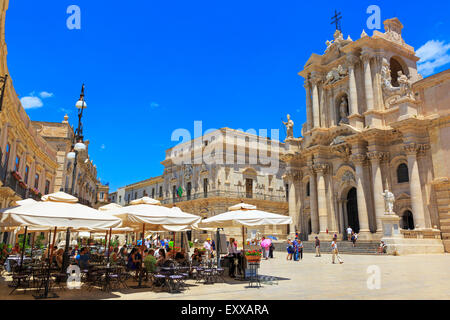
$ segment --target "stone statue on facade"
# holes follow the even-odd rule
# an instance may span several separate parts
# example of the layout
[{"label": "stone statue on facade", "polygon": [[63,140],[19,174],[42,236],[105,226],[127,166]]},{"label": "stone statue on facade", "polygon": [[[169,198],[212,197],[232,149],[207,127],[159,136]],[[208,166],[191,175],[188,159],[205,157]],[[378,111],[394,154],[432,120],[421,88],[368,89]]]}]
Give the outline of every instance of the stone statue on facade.
[{"label": "stone statue on facade", "polygon": [[334,40],[330,41],[326,41],[327,48],[326,51],[327,52],[332,48],[336,46],[336,47],[340,48],[352,42],[352,40],[349,36],[347,40],[345,40],[341,31],[340,30],[336,30],[336,31],[334,34]]},{"label": "stone statue on facade", "polygon": [[337,82],[341,80],[347,76],[348,72],[342,65],[337,66],[339,67],[334,68],[327,74],[326,79],[325,85],[332,84]]},{"label": "stone statue on facade", "polygon": [[283,123],[286,127],[287,136],[288,140],[290,138],[294,138],[293,127],[294,129],[294,123],[291,119],[289,113],[287,116],[287,122],[283,122]]},{"label": "stone statue on facade", "polygon": [[393,212],[394,207],[395,197],[393,193],[386,189],[384,193],[382,193],[385,203],[385,215],[395,215],[394,210]]},{"label": "stone statue on facade", "polygon": [[349,124],[348,113],[348,104],[347,99],[344,95],[341,99],[340,105],[339,108],[340,120],[339,124]]},{"label": "stone statue on facade", "polygon": [[390,65],[386,58],[382,58],[382,62],[381,77],[383,93],[386,106],[387,107],[397,102],[401,98],[407,97],[411,99],[414,99],[412,88],[412,83],[410,79],[402,71],[398,71],[398,75],[397,79],[399,86],[392,86],[392,79]]},{"label": "stone statue on facade", "polygon": [[398,82],[400,86],[400,95],[403,97],[408,97],[413,98],[412,88],[412,84],[408,77],[401,71],[399,71],[398,74]]}]

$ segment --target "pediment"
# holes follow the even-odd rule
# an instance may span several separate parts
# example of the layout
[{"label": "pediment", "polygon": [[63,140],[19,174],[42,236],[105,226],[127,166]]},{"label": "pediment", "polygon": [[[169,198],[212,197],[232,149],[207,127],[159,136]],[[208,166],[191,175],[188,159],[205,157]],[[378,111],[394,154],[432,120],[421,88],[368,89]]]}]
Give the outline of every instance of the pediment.
[{"label": "pediment", "polygon": [[402,192],[404,193],[401,193],[397,198],[396,196],[396,201],[406,200],[410,200],[411,199],[410,195],[407,195],[409,194]]}]

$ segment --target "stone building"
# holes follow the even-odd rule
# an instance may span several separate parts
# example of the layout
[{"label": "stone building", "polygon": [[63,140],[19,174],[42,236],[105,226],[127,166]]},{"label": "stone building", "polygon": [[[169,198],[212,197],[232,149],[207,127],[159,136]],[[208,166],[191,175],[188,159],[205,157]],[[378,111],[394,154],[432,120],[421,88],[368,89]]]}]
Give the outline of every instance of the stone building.
[{"label": "stone building", "polygon": [[92,206],[97,209],[110,203],[109,198],[109,183],[107,184],[103,184],[99,182],[97,184],[97,196],[95,204]]},{"label": "stone building", "polygon": [[54,188],[57,167],[56,150],[37,133],[23,107],[14,88],[12,79],[9,73],[7,63],[7,46],[5,40],[5,17],[9,2],[1,0],[0,5],[0,76],[8,75],[5,83],[0,81],[0,88],[5,87],[0,114],[0,203],[2,208],[14,205],[15,201],[31,197],[39,199],[39,195],[46,193]]},{"label": "stone building", "polygon": [[[231,206],[243,201],[255,205],[261,210],[288,215],[287,191],[284,174],[284,165],[279,158],[285,147],[283,143],[256,135],[256,132],[244,132],[227,128],[222,128],[176,146],[167,150],[165,160],[161,163],[165,166],[163,175],[126,186],[122,197],[120,193],[120,189],[115,193],[110,194],[111,201],[121,204],[127,204],[132,200],[146,195],[159,200],[165,205],[171,207],[176,205],[186,212],[200,215],[205,218],[225,212]],[[259,232],[265,234],[275,235],[282,238],[287,236],[288,232],[286,225],[276,227],[247,229],[249,233]],[[202,240],[207,237],[207,233],[194,232],[191,238]],[[235,235],[240,237],[242,230],[226,230],[227,235]],[[121,197],[126,199],[121,203]]]},{"label": "stone building", "polygon": [[[56,150],[38,134],[23,107],[14,88],[12,79],[9,73],[7,63],[7,46],[5,42],[5,17],[9,2],[0,0],[0,77],[8,76],[5,81],[0,81],[0,95],[4,86],[4,91],[0,114],[0,208],[10,207],[16,204],[16,201],[31,198],[39,200],[41,196],[53,190],[58,165]],[[3,233],[0,241],[13,244],[15,240],[13,233]]]},{"label": "stone building", "polygon": [[286,143],[288,150],[283,158],[287,163],[287,177],[289,181],[289,211],[294,221],[291,230],[298,229],[305,238],[313,239],[316,234],[325,239],[336,233],[342,238],[348,226],[360,234],[359,239],[379,241],[383,236],[382,221],[385,211],[383,192],[390,189],[395,195],[395,212],[401,217],[402,237],[411,239],[411,243],[422,246],[426,252],[443,252],[441,233],[449,232],[449,167],[444,159],[449,156],[449,107],[450,75],[449,70],[424,80],[417,70],[417,57],[413,48],[404,42],[402,35],[403,25],[395,18],[384,21],[385,32],[374,31],[373,37],[363,32],[360,39],[353,41],[349,36],[346,40],[340,31],[336,31],[333,41],[327,41],[327,47],[323,55],[312,54],[299,75],[303,77],[306,94],[307,121],[302,128],[302,138],[287,138]]},{"label": "stone building", "polygon": [[[162,163],[164,167],[164,196],[163,203],[170,206],[176,205],[186,212],[197,214],[205,218],[213,216],[227,211],[229,207],[243,201],[250,204],[256,205],[259,209],[275,213],[284,214],[288,213],[287,191],[284,179],[284,163],[280,162],[280,153],[284,151],[284,144],[257,134],[254,130],[245,132],[228,128],[223,128],[214,131],[192,140],[178,145],[166,151],[166,158]],[[276,235],[282,238],[287,236],[287,226],[282,226],[262,228],[248,228],[246,232]],[[224,230],[229,235],[241,236],[241,230],[231,230]],[[194,237],[203,240],[207,235],[196,232]]]},{"label": "stone building", "polygon": [[[163,181],[164,183],[163,176],[155,177],[151,178],[135,183],[128,185],[124,188],[123,201],[118,201],[116,202],[122,205],[127,205],[133,200],[147,196],[157,200],[163,200]],[[122,200],[121,198],[117,200]]]},{"label": "stone building", "polygon": [[[93,206],[97,203],[97,186],[99,182],[97,179],[97,168],[89,157],[89,141],[85,140],[86,151],[78,153],[77,163],[75,175],[73,171],[74,165],[74,161],[67,158],[67,154],[71,151],[74,137],[74,130],[68,121],[68,116],[66,115],[61,123],[53,122],[33,121],[33,125],[41,136],[51,145],[57,150],[57,156],[58,168],[55,183],[51,191],[54,192],[63,191],[67,193],[72,194],[79,198],[79,202],[86,205]],[[75,177],[75,183],[74,190],[72,190],[72,179]]]}]

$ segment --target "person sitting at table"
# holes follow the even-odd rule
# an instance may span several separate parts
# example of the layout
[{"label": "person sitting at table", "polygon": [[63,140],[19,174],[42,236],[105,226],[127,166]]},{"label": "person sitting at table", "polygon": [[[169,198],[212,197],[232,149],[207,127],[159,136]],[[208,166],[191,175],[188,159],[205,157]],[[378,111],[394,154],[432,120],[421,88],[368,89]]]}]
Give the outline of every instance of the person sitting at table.
[{"label": "person sitting at table", "polygon": [[164,266],[162,265],[166,262],[167,258],[166,260],[166,255],[165,250],[161,248],[159,251],[159,257],[156,263],[156,266],[159,267]]},{"label": "person sitting at table", "polygon": [[19,254],[21,253],[21,249],[20,248],[19,243],[16,243],[12,250],[12,254],[14,255],[15,254]]},{"label": "person sitting at table", "polygon": [[128,261],[127,266],[128,270],[132,271],[136,271],[136,278],[138,277],[139,265],[139,263],[141,263],[140,257],[141,257],[139,253],[137,248],[136,247],[132,249],[128,257]]},{"label": "person sitting at table", "polygon": [[188,266],[189,263],[188,262],[184,253],[180,252],[177,252],[175,255],[175,260],[179,266]]},{"label": "person sitting at table", "polygon": [[58,249],[55,255],[55,257],[54,259],[58,268],[62,268],[63,260],[64,249],[60,248],[62,249]]},{"label": "person sitting at table", "polygon": [[79,266],[81,270],[87,270],[89,269],[89,265],[90,255],[87,248],[82,248],[79,254],[76,258],[77,263]]},{"label": "person sitting at table", "polygon": [[120,258],[118,252],[118,248],[116,248],[118,247],[114,248],[110,256],[110,264],[112,265],[116,265],[118,262]]},{"label": "person sitting at table", "polygon": [[196,266],[200,265],[202,261],[202,257],[197,247],[196,249],[195,247],[193,255],[191,256],[192,262],[193,265]]},{"label": "person sitting at table", "polygon": [[156,272],[156,265],[157,261],[155,257],[154,256],[154,251],[155,250],[151,249],[148,251],[148,255],[144,258],[144,264],[146,273],[146,279],[148,279],[148,273],[152,273]]},{"label": "person sitting at table", "polygon": [[5,262],[9,255],[7,248],[7,245],[5,244],[0,244],[1,245],[0,258],[0,263],[3,264]]}]

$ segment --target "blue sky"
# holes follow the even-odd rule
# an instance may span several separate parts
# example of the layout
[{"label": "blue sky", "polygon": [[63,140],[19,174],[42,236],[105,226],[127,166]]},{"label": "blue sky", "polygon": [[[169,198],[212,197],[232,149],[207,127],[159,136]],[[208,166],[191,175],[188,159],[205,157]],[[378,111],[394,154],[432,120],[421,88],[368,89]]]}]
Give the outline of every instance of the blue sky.
[{"label": "blue sky", "polygon": [[[325,41],[332,39],[334,28],[329,22],[336,8],[343,13],[342,27],[346,38],[349,34],[355,41],[366,27],[367,7],[373,4],[380,5],[382,20],[397,16],[405,26],[403,36],[406,41],[420,51],[425,60],[423,66],[428,75],[448,68],[450,61],[450,3],[446,1],[431,1],[424,6],[423,1],[398,2],[394,1],[300,1],[232,0],[222,1],[140,0],[119,1],[57,0],[27,1],[10,0],[6,23],[6,39],[8,47],[8,64],[16,91],[30,108],[26,110],[32,120],[59,121],[68,113],[71,124],[76,124],[76,103],[82,83],[86,82],[86,98],[88,105],[83,122],[85,137],[90,140],[90,155],[96,165],[102,182],[110,182],[111,189],[162,173],[165,150],[177,143],[171,141],[171,133],[178,128],[185,128],[193,132],[194,121],[203,121],[203,128],[279,129],[284,140],[284,128],[280,122],[289,112],[295,122],[295,135],[300,136],[300,128],[306,117],[303,81],[297,74],[312,53],[322,54],[326,48]],[[68,6],[74,4],[81,8],[81,30],[69,30],[66,25]]]}]

